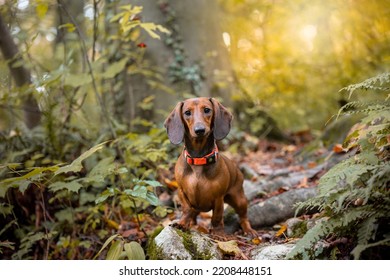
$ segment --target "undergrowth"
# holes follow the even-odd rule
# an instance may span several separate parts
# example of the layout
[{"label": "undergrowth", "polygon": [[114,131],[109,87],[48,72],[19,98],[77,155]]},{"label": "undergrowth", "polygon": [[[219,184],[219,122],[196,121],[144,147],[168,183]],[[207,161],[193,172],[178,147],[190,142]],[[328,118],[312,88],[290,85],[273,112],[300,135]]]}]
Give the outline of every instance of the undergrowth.
[{"label": "undergrowth", "polygon": [[[13,153],[15,162],[20,162],[22,157],[30,157],[23,163],[8,163],[0,166],[3,179],[0,183],[0,222],[5,225],[0,232],[0,252],[15,259],[36,258],[62,258],[65,250],[69,258],[91,258],[97,250],[96,244],[101,244],[100,238],[106,238],[119,229],[122,220],[134,221],[140,231],[144,229],[146,221],[145,214],[163,218],[170,210],[160,205],[157,195],[157,189],[163,187],[156,179],[159,168],[166,168],[169,143],[162,128],[151,128],[147,134],[128,133],[113,141],[108,141],[98,144],[84,152],[70,163],[54,163],[46,155],[36,152],[31,154]],[[125,243],[119,240],[113,243],[124,247]],[[35,251],[40,248],[46,248],[45,252]],[[99,240],[93,240],[99,236]],[[122,151],[119,156],[118,150]]]},{"label": "undergrowth", "polygon": [[[142,7],[116,3],[95,10],[93,24],[86,24],[86,34],[92,36],[81,36],[81,27],[74,20],[63,26],[68,36],[80,42],[80,47],[68,52],[68,48],[75,47],[70,39],[58,44],[54,58],[41,57],[47,67],[39,65],[30,69],[34,77],[33,83],[25,88],[17,88],[11,83],[0,86],[2,96],[0,102],[19,104],[22,96],[32,91],[36,92],[43,114],[41,123],[32,130],[27,129],[23,122],[14,121],[8,129],[0,132],[0,259],[45,259],[144,258],[141,251],[147,237],[149,219],[166,216],[170,209],[160,205],[157,194],[163,186],[158,180],[159,170],[167,168],[169,143],[164,129],[143,117],[125,118],[121,111],[141,108],[148,113],[153,106],[153,96],[149,96],[138,102],[131,102],[132,109],[123,101],[130,85],[123,83],[125,75],[143,75],[148,82],[161,83],[161,75],[152,69],[144,58],[144,49],[140,47],[145,35],[158,40],[161,33],[170,33],[165,27],[141,20]],[[27,62],[32,56],[28,48],[23,57]],[[1,8],[16,11],[15,6],[10,3]],[[61,11],[68,12],[65,4],[59,1]],[[18,120],[10,108],[10,119]],[[120,233],[129,232],[124,239]],[[96,55],[97,45],[102,50]]]},{"label": "undergrowth", "polygon": [[[375,102],[366,103],[356,102],[350,102],[341,108],[338,115],[363,113],[365,115],[346,138],[343,146],[345,151],[349,151],[351,156],[328,171],[319,181],[317,196],[298,205],[297,211],[315,209],[321,211],[321,217],[313,228],[308,231],[289,254],[287,258],[296,259],[316,259],[343,258],[366,259],[389,258],[390,233],[388,225],[390,221],[390,191],[389,187],[390,169],[389,161],[390,157],[390,108],[389,95],[383,100],[379,99]],[[388,93],[390,85],[390,73],[385,73],[342,89],[348,92],[350,98],[356,91],[368,90],[373,94]]]}]

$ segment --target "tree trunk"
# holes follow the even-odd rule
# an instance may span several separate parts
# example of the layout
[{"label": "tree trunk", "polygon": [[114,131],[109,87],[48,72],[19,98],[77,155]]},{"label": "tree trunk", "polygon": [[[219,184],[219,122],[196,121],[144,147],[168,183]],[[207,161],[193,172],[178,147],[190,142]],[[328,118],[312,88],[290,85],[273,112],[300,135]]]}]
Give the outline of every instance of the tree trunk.
[{"label": "tree trunk", "polygon": [[[160,41],[145,35],[144,40],[147,46],[145,50],[145,58],[149,59],[152,65],[156,65],[163,77],[163,84],[173,89],[174,95],[157,88],[152,88],[145,82],[148,78],[136,76],[131,77],[133,102],[137,102],[150,95],[156,95],[156,109],[171,109],[178,101],[190,96],[209,96],[222,98],[225,105],[230,106],[232,92],[236,92],[237,87],[234,82],[230,59],[226,48],[223,43],[222,32],[219,23],[219,8],[216,1],[200,0],[196,1],[184,0],[158,1],[152,0],[133,0],[131,4],[143,6],[142,21],[159,24],[169,29],[173,33],[169,35],[162,34]],[[176,70],[182,71],[188,79],[172,81],[172,66],[177,60],[179,55],[183,57],[183,62]],[[198,65],[202,79],[197,83],[190,80],[191,70],[195,70]],[[173,46],[166,43],[170,40],[174,40]]]},{"label": "tree trunk", "polygon": [[[9,69],[17,87],[22,87],[27,86],[31,84],[31,75],[28,69],[23,66],[21,53],[20,54],[17,46],[13,40],[9,31],[3,19],[2,15],[0,15],[0,48],[2,53],[5,60],[7,60]],[[37,102],[34,98],[31,93],[23,98],[23,104],[24,118],[26,126],[31,129],[38,125],[40,123],[41,113]],[[17,66],[13,65],[17,64]]]}]

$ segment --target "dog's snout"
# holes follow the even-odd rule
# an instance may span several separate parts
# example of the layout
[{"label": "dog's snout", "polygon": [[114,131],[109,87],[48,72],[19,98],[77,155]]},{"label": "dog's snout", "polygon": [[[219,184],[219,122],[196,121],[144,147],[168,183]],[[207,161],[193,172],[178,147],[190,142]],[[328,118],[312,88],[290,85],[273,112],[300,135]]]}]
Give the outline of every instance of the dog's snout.
[{"label": "dog's snout", "polygon": [[204,126],[200,124],[199,124],[194,127],[194,131],[196,135],[201,136],[205,134],[206,130]]}]

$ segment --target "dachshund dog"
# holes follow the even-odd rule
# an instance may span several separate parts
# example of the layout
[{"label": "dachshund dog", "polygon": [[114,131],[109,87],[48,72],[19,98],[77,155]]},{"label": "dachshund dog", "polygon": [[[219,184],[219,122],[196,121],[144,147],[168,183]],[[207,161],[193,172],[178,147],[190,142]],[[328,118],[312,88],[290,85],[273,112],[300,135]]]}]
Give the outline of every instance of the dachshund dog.
[{"label": "dachshund dog", "polygon": [[175,165],[175,176],[179,186],[178,192],[182,207],[183,214],[177,225],[187,230],[191,226],[196,224],[197,215],[201,212],[213,211],[211,222],[213,232],[223,233],[223,214],[225,202],[232,206],[239,216],[241,227],[245,233],[253,236],[257,235],[250,225],[247,215],[247,201],[243,189],[243,175],[234,163],[224,155],[218,153],[216,141],[225,138],[229,133],[233,116],[228,110],[215,99],[202,97],[190,99],[178,103],[165,121],[164,125],[170,140],[175,145],[179,144],[184,140],[185,147]]}]

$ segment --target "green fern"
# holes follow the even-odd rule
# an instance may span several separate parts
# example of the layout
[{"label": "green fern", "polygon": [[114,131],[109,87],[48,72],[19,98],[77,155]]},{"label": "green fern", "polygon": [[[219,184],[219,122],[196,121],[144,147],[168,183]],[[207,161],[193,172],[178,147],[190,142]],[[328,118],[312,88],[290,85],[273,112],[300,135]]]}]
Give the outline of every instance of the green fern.
[{"label": "green fern", "polygon": [[388,91],[390,88],[389,86],[390,82],[390,72],[386,72],[378,75],[374,77],[367,79],[364,81],[360,83],[350,85],[341,89],[340,92],[345,91],[349,92],[349,98],[351,98],[353,93],[357,90],[371,90]]},{"label": "green fern", "polygon": [[[352,114],[363,113],[367,116],[362,118],[356,129],[346,139],[344,145],[347,149],[357,148],[356,155],[336,165],[320,179],[318,187],[318,195],[311,199],[298,205],[297,213],[303,210],[318,209],[325,219],[309,230],[287,257],[295,259],[300,258],[307,259],[332,257],[334,250],[328,252],[325,240],[330,236],[339,238],[347,236],[354,247],[350,252],[353,258],[357,259],[361,258],[363,252],[374,247],[390,246],[390,234],[387,226],[390,220],[390,190],[389,186],[390,170],[390,142],[389,138],[390,130],[390,103],[387,96],[386,101],[380,100],[371,103],[351,102],[342,107],[338,114],[345,113]],[[388,91],[390,87],[390,73],[385,73],[342,89],[348,91],[350,98],[356,90],[362,90]]]},{"label": "green fern", "polygon": [[339,231],[360,220],[372,214],[372,210],[368,207],[366,207],[359,209],[352,209],[344,213],[330,218],[318,223],[298,242],[296,247],[287,255],[287,258],[299,258],[304,257],[305,259],[318,258],[323,251],[324,247],[320,245],[317,246],[318,242],[319,241],[335,231]]}]

